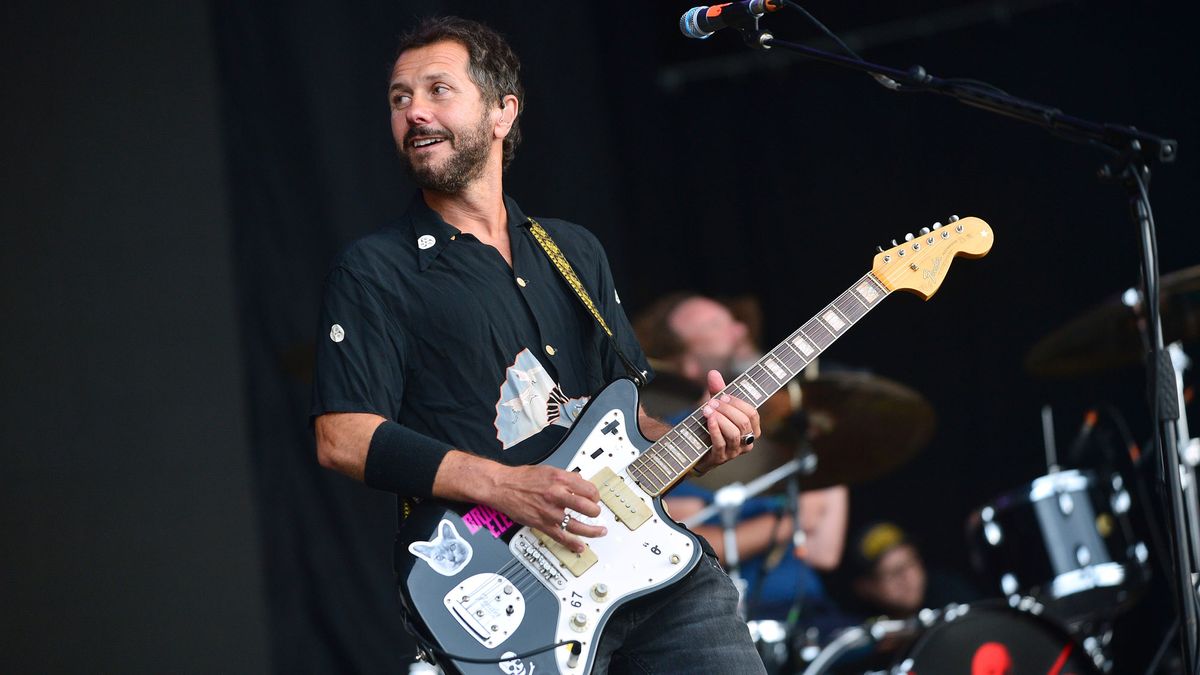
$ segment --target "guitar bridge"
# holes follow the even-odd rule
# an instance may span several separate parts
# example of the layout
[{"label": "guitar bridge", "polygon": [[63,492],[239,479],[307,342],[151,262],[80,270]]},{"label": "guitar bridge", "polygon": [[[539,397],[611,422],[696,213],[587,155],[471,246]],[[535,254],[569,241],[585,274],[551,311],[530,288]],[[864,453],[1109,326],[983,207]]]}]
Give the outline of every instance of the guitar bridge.
[{"label": "guitar bridge", "polygon": [[445,606],[465,631],[485,647],[492,648],[502,643],[520,626],[525,614],[525,598],[519,589],[504,576],[492,573],[482,573],[470,577],[447,593],[443,601]]}]

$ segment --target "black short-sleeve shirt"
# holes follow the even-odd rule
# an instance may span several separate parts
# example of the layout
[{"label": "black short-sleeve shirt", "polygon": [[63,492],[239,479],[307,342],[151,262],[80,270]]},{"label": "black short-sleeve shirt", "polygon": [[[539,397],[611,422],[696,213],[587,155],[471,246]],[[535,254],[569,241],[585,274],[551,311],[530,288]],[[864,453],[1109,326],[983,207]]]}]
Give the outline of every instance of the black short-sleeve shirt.
[{"label": "black short-sleeve shirt", "polygon": [[[496,249],[446,223],[418,194],[404,216],[395,224],[354,242],[342,253],[326,281],[318,334],[312,416],[333,412],[372,412],[457,448],[515,465],[539,460],[565,432],[588,398],[610,381],[628,375],[602,331],[563,280],[531,234],[528,221],[513,199],[505,197],[512,257],[511,268]],[[651,371],[620,304],[604,250],[590,231],[562,220],[537,218],[573,266],[627,356],[642,370]]]}]

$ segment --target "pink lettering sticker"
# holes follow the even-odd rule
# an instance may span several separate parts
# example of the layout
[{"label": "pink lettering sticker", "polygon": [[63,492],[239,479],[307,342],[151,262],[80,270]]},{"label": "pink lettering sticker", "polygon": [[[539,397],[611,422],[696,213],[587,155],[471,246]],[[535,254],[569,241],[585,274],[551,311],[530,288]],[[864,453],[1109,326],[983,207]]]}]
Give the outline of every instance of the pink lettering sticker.
[{"label": "pink lettering sticker", "polygon": [[477,505],[461,517],[472,535],[482,528],[486,528],[495,537],[499,537],[514,525],[513,521],[503,513],[484,505]]}]

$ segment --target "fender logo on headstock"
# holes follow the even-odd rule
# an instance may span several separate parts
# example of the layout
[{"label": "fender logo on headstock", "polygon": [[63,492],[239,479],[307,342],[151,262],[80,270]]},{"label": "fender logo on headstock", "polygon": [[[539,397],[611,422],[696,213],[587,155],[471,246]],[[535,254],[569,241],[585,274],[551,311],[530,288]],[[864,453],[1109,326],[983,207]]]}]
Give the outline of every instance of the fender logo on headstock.
[{"label": "fender logo on headstock", "polygon": [[924,270],[922,273],[922,277],[927,281],[934,282],[936,281],[943,263],[943,256],[938,256],[933,261],[932,265]]}]

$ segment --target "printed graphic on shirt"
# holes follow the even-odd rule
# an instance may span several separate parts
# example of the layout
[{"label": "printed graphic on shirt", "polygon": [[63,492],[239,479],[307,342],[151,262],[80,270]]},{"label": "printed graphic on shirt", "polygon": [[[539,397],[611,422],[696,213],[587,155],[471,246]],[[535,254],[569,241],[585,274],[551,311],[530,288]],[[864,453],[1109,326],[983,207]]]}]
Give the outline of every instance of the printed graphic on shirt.
[{"label": "printed graphic on shirt", "polygon": [[455,527],[449,520],[443,519],[439,524],[438,535],[430,541],[414,542],[409,545],[408,550],[415,555],[428,562],[435,571],[445,576],[453,576],[463,569],[472,558],[473,550],[468,542],[460,537]]},{"label": "printed graphic on shirt", "polygon": [[572,398],[566,396],[528,348],[521,351],[516,357],[513,364],[506,369],[505,379],[500,388],[500,397],[496,407],[497,413],[494,424],[503,449],[507,449],[532,436],[551,424],[570,427],[577,418],[588,397]]}]

